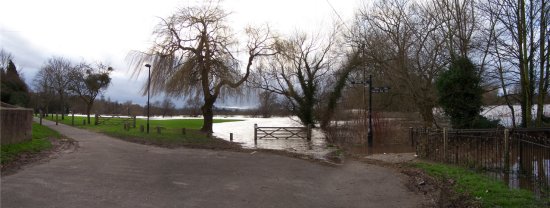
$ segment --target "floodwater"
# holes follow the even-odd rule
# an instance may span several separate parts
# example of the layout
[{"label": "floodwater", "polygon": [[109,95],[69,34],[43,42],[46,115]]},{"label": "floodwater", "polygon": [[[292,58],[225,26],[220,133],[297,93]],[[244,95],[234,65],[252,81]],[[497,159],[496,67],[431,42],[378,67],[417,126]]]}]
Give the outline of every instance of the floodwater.
[{"label": "floodwater", "polygon": [[313,156],[315,158],[322,158],[327,154],[335,149],[327,146],[323,132],[319,128],[312,129],[312,137],[310,142],[305,139],[299,138],[280,139],[268,138],[257,139],[257,144],[254,143],[254,124],[256,124],[260,127],[300,127],[302,126],[298,121],[296,117],[283,117],[261,118],[256,118],[238,117],[230,117],[216,118],[219,119],[239,119],[244,121],[217,123],[213,125],[214,136],[229,141],[230,139],[230,133],[233,133],[233,142],[239,143],[244,148],[255,149],[253,148],[264,149],[268,149],[281,150]]},{"label": "floodwater", "polygon": [[512,166],[510,171],[498,172],[487,172],[488,176],[494,177],[502,181],[507,184],[511,188],[520,189],[524,189],[532,191],[538,198],[550,198],[550,160],[546,159],[541,162],[537,161],[532,162],[532,167],[526,170],[520,171],[519,163],[515,162]]}]

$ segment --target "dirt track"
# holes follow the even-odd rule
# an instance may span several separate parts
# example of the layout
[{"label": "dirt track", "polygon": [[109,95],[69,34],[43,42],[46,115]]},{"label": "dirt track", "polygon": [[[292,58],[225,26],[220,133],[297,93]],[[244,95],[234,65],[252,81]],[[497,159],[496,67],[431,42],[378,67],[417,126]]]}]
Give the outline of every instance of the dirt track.
[{"label": "dirt track", "polygon": [[258,152],[253,154],[247,153],[180,148],[176,149],[169,149],[126,142],[95,133],[62,125],[55,126],[53,122],[44,121],[44,124],[79,142],[79,148],[74,152],[64,154],[47,162],[27,167],[15,174],[1,178],[1,207],[419,207],[423,200],[422,196],[409,191],[404,184],[406,177],[391,169],[357,162],[349,162],[337,167],[331,167],[298,159]]}]

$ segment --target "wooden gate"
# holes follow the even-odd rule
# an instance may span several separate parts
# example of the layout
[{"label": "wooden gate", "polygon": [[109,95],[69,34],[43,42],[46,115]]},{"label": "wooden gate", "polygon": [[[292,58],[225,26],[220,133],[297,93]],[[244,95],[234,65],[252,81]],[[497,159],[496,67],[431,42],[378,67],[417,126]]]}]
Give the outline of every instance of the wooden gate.
[{"label": "wooden gate", "polygon": [[124,116],[118,115],[102,116],[98,114],[96,114],[95,117],[95,125],[105,124],[106,125],[120,125],[125,123],[132,124],[133,128],[135,128],[136,122],[136,116]]},{"label": "wooden gate", "polygon": [[256,145],[258,139],[267,139],[265,138],[274,139],[288,139],[295,138],[311,140],[311,125],[304,127],[260,127],[256,124],[254,124],[254,141]]}]

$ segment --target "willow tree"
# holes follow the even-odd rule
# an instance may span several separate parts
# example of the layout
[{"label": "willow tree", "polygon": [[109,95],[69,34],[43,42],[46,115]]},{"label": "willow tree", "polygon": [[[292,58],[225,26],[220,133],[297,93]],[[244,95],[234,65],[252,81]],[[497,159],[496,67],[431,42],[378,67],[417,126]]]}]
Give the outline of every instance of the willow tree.
[{"label": "willow tree", "polygon": [[[201,131],[206,132],[212,132],[213,116],[213,107],[216,100],[227,93],[234,92],[248,79],[253,62],[257,57],[269,55],[272,40],[268,28],[247,28],[245,32],[249,38],[245,49],[248,58],[243,68],[237,57],[242,57],[237,51],[241,51],[235,35],[227,23],[228,13],[220,7],[210,2],[201,6],[181,8],[176,13],[162,20],[153,33],[156,39],[153,45],[147,52],[141,52],[131,53],[131,62],[134,67],[134,77],[147,68],[142,67],[146,62],[151,64],[151,92],[154,94],[162,92],[173,97],[198,96],[203,98],[201,109],[204,121]],[[144,93],[148,90],[146,82]]]}]

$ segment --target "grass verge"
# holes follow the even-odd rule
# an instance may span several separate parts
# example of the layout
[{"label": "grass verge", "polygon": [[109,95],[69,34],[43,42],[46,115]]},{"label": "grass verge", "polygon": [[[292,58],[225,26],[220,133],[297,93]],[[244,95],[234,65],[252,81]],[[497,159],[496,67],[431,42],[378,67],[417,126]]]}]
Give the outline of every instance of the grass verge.
[{"label": "grass verge", "polygon": [[480,202],[482,207],[543,207],[544,202],[537,200],[533,193],[526,190],[516,189],[511,189],[504,183],[496,179],[462,168],[450,165],[431,163],[421,163],[414,163],[413,166],[421,169],[430,175],[440,180],[447,181],[451,180],[454,184],[452,188],[455,192],[473,197]]},{"label": "grass verge", "polygon": [[7,144],[1,146],[0,157],[0,163],[3,165],[11,162],[15,159],[21,154],[26,153],[37,153],[44,150],[51,149],[52,145],[48,138],[52,137],[58,139],[62,136],[59,133],[47,127],[40,125],[36,123],[33,123],[32,128],[32,140],[19,143],[15,144]]},{"label": "grass verge", "polygon": [[[136,128],[124,129],[124,119],[118,118],[111,118],[103,124],[95,125],[95,118],[91,116],[91,125],[83,124],[84,117],[75,117],[74,126],[80,128],[87,129],[98,132],[129,141],[138,143],[169,147],[185,146],[190,147],[199,147],[219,149],[231,148],[235,148],[237,145],[213,137],[209,137],[205,134],[199,131],[203,123],[203,119],[185,119],[163,120],[150,120],[150,133],[141,132],[140,125],[146,126],[146,119],[136,119]],[[67,115],[63,121],[59,117],[59,122],[70,126],[73,125],[72,117]],[[233,119],[215,119],[214,123],[241,121]],[[157,126],[162,127],[161,134],[157,133]],[[185,134],[182,133],[182,128],[186,129]],[[132,123],[132,120],[127,120],[126,122]],[[49,120],[52,120],[50,116]]]}]

